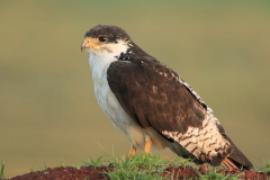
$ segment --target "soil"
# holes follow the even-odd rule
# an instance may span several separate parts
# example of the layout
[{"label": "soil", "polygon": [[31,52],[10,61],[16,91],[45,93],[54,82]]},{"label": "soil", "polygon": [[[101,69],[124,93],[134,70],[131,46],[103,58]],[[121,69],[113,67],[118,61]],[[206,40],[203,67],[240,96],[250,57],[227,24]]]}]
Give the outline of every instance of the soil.
[{"label": "soil", "polygon": [[112,170],[112,168],[103,166],[104,167],[82,167],[79,169],[72,167],[65,167],[49,168],[43,171],[39,171],[27,173],[28,174],[21,175],[11,178],[11,180],[85,180],[89,179],[94,180],[107,180],[108,178],[106,174],[108,172]]},{"label": "soil", "polygon": [[[65,167],[49,168],[45,170],[41,171],[32,172],[14,177],[10,178],[10,180],[89,180],[105,180],[109,179],[107,173],[114,170],[114,168],[110,166],[102,166],[100,167],[82,167],[78,169],[73,167]],[[199,173],[203,174],[207,174],[205,168],[199,168],[199,170],[196,170],[190,167],[169,167],[164,170],[162,177],[170,177],[167,179],[176,179],[174,180],[183,179],[198,179]],[[241,172],[221,172],[226,175],[238,173],[241,179],[246,180],[265,180],[270,179],[270,176],[266,174],[261,172],[249,171],[245,171]]]}]

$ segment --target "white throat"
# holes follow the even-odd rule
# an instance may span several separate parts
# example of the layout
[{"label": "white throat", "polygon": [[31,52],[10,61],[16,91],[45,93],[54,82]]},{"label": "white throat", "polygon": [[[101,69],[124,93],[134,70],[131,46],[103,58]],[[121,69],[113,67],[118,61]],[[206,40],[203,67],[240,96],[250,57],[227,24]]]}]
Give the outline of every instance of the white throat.
[{"label": "white throat", "polygon": [[92,75],[96,75],[102,73],[102,71],[106,71],[108,67],[112,62],[117,61],[117,57],[119,57],[121,53],[126,53],[126,52],[129,47],[126,41],[123,41],[121,40],[116,43],[104,44],[101,48],[97,50],[93,49],[89,49],[89,63],[92,71]]}]

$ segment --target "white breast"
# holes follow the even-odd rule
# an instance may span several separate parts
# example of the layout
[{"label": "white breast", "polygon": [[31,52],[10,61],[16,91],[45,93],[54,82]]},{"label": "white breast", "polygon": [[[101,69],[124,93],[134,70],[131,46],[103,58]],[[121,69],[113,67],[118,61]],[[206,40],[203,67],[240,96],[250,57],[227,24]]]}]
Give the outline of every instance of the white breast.
[{"label": "white breast", "polygon": [[116,44],[112,44],[106,46],[109,51],[103,50],[105,51],[99,50],[89,50],[89,62],[92,72],[92,77],[94,85],[94,90],[97,100],[97,101],[101,108],[113,122],[114,126],[115,125],[128,135],[129,139],[130,139],[132,144],[141,147],[144,143],[144,130],[140,127],[137,124],[125,111],[122,107],[112,91],[109,86],[107,78],[107,71],[111,63],[117,61],[116,57],[122,53],[126,52],[128,48],[127,43],[123,41],[120,41]]},{"label": "white breast", "polygon": [[97,101],[101,108],[103,112],[105,112],[117,127],[118,127],[122,130],[127,133],[127,128],[135,124],[134,123],[133,121],[130,117],[124,110],[116,98],[114,94],[111,90],[108,83],[107,78],[107,70],[110,64],[115,61],[117,60],[115,56],[110,54],[103,53],[103,55],[98,54],[90,52],[89,59],[90,66],[92,71],[92,77],[94,85],[94,90]]}]

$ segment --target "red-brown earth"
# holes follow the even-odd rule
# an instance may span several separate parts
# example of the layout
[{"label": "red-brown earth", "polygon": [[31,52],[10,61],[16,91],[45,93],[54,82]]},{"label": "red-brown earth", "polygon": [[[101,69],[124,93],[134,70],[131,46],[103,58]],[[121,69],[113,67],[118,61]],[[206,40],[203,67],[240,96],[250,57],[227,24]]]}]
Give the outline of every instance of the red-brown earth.
[{"label": "red-brown earth", "polygon": [[[95,167],[89,166],[91,167],[83,167],[79,168],[69,167],[63,167],[49,168],[45,170],[32,172],[10,178],[10,180],[85,180],[89,179],[94,180],[105,180],[109,179],[107,173],[113,171],[115,167],[109,166],[105,166]],[[196,170],[190,167],[167,167],[162,174],[163,177],[170,177],[167,179],[198,179],[199,174],[205,174],[207,173],[204,168],[199,168],[199,170]],[[244,171],[240,172],[220,172],[225,175],[238,174],[240,179],[247,180],[265,180],[270,179],[270,174],[266,174],[261,172],[251,171]]]}]

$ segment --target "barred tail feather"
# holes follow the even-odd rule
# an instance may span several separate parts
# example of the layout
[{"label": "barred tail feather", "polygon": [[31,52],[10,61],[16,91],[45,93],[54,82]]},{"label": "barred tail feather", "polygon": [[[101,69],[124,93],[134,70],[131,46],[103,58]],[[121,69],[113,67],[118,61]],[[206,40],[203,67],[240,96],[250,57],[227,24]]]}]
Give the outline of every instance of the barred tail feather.
[{"label": "barred tail feather", "polygon": [[229,164],[230,167],[230,164],[234,164],[232,166],[231,168],[235,168],[233,166],[235,166],[239,169],[242,169],[249,170],[253,168],[253,166],[252,164],[244,154],[233,144],[232,145],[232,150],[230,154],[223,162],[225,165],[225,166]]}]

